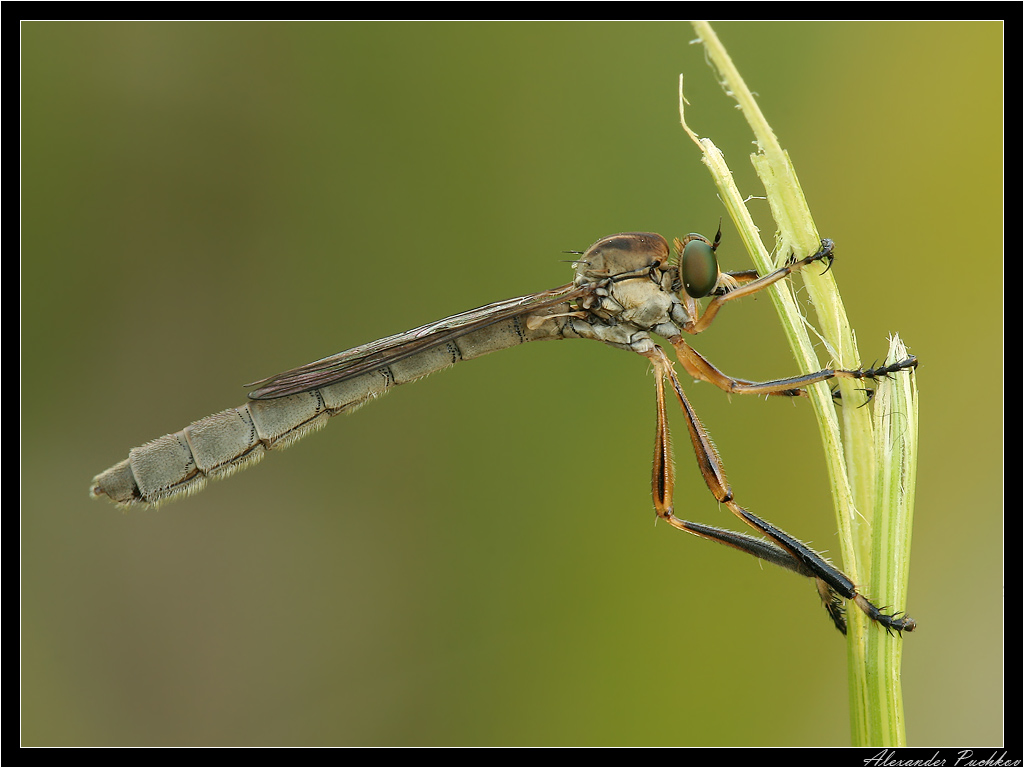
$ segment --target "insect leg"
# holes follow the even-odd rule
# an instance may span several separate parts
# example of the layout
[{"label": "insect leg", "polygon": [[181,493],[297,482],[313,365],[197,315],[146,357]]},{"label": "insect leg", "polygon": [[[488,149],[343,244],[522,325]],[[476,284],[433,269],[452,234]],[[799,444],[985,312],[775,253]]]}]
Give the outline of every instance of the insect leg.
[{"label": "insect leg", "polygon": [[[668,359],[660,348],[656,348],[645,354],[655,366],[657,405],[657,433],[652,487],[656,512],[659,517],[680,530],[727,545],[815,580],[817,590],[835,626],[845,634],[846,626],[839,597],[852,600],[870,617],[890,632],[911,631],[917,626],[913,619],[899,614],[888,615],[860,595],[853,581],[804,543],[738,505],[735,501],[720,458],[709,436],[686,397]],[[674,473],[664,397],[664,379],[670,380],[686,418],[691,440],[702,475],[715,498],[745,523],[769,538],[771,542],[762,541],[746,535],[682,520],[674,515],[672,504]]]},{"label": "insect leg", "polygon": [[[701,315],[690,315],[694,318],[682,328],[688,333],[697,334],[707,329],[721,308],[727,303],[756,293],[812,263],[819,261],[827,261],[830,267],[833,259],[834,242],[823,238],[820,250],[802,259],[792,261],[784,266],[765,276],[746,282],[722,295],[717,295],[708,304]],[[749,277],[749,272],[736,274]]]},{"label": "insect leg", "polygon": [[805,396],[804,388],[815,383],[840,378],[877,380],[902,370],[916,368],[918,363],[916,357],[910,356],[903,360],[889,365],[876,368],[849,370],[826,369],[807,374],[764,382],[756,382],[731,377],[721,371],[689,345],[680,335],[669,338],[683,367],[693,378],[709,382],[728,393],[785,396]]}]

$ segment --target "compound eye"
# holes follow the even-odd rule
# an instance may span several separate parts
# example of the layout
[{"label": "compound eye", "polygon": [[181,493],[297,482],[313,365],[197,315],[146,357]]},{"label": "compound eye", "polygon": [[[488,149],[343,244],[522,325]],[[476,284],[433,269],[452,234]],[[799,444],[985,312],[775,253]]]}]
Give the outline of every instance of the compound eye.
[{"label": "compound eye", "polygon": [[719,273],[717,261],[713,247],[703,240],[692,239],[684,246],[681,262],[681,275],[684,288],[687,294],[694,298],[702,298],[710,294],[714,289],[718,281]]}]

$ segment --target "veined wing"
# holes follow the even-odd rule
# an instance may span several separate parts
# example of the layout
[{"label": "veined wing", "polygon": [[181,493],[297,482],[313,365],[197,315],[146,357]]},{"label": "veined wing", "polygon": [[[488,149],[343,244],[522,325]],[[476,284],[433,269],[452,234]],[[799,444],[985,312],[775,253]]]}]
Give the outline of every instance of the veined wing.
[{"label": "veined wing", "polygon": [[274,399],[296,394],[343,381],[378,369],[498,322],[548,309],[592,292],[593,286],[576,287],[571,283],[554,289],[498,302],[457,314],[418,328],[368,343],[247,385],[256,388],[247,395],[254,400]]}]

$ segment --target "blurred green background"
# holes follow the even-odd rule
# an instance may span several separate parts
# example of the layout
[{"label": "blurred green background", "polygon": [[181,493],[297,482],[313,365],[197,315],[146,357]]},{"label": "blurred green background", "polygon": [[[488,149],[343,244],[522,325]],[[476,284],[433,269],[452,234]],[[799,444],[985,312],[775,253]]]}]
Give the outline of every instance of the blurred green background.
[{"label": "blurred green background", "polygon": [[[685,73],[690,125],[722,147],[746,192],[756,195],[747,127],[713,78],[686,22],[23,23],[22,29],[22,720],[24,745],[849,745],[845,649],[808,582],[655,524],[648,490],[655,407],[647,362],[594,343],[545,343],[508,350],[400,389],[252,469],[160,510],[127,514],[87,498],[89,479],[142,443],[242,401],[248,381],[484,303],[564,284],[572,273],[563,253],[620,230],[713,234],[724,211],[697,151],[677,123],[677,75]],[[911,746],[998,745],[1002,740],[1003,571],[1002,22],[987,22],[717,22],[716,28],[793,159],[821,233],[837,241],[835,271],[867,365],[887,352],[886,334],[897,330],[920,359],[922,444],[909,605],[920,631],[905,638],[904,692]],[[691,386],[692,400],[722,453],[739,502],[838,558],[838,543],[817,430],[808,404],[726,397],[708,385]],[[797,372],[767,299],[731,307],[695,344],[727,373],[760,380]],[[677,418],[678,512],[691,519],[733,525],[705,491]],[[727,270],[750,265],[727,221],[720,255]],[[773,232],[764,202],[752,202],[768,243]]]}]

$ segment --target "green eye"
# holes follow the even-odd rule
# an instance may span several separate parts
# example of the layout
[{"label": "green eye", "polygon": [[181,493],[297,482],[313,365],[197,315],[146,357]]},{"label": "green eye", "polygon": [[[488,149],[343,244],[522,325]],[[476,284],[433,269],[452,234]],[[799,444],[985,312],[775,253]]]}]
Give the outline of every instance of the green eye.
[{"label": "green eye", "polygon": [[683,250],[681,264],[681,273],[683,285],[687,294],[694,298],[701,298],[707,296],[713,291],[718,279],[719,273],[717,261],[713,247],[704,241],[695,239],[688,241]]}]

